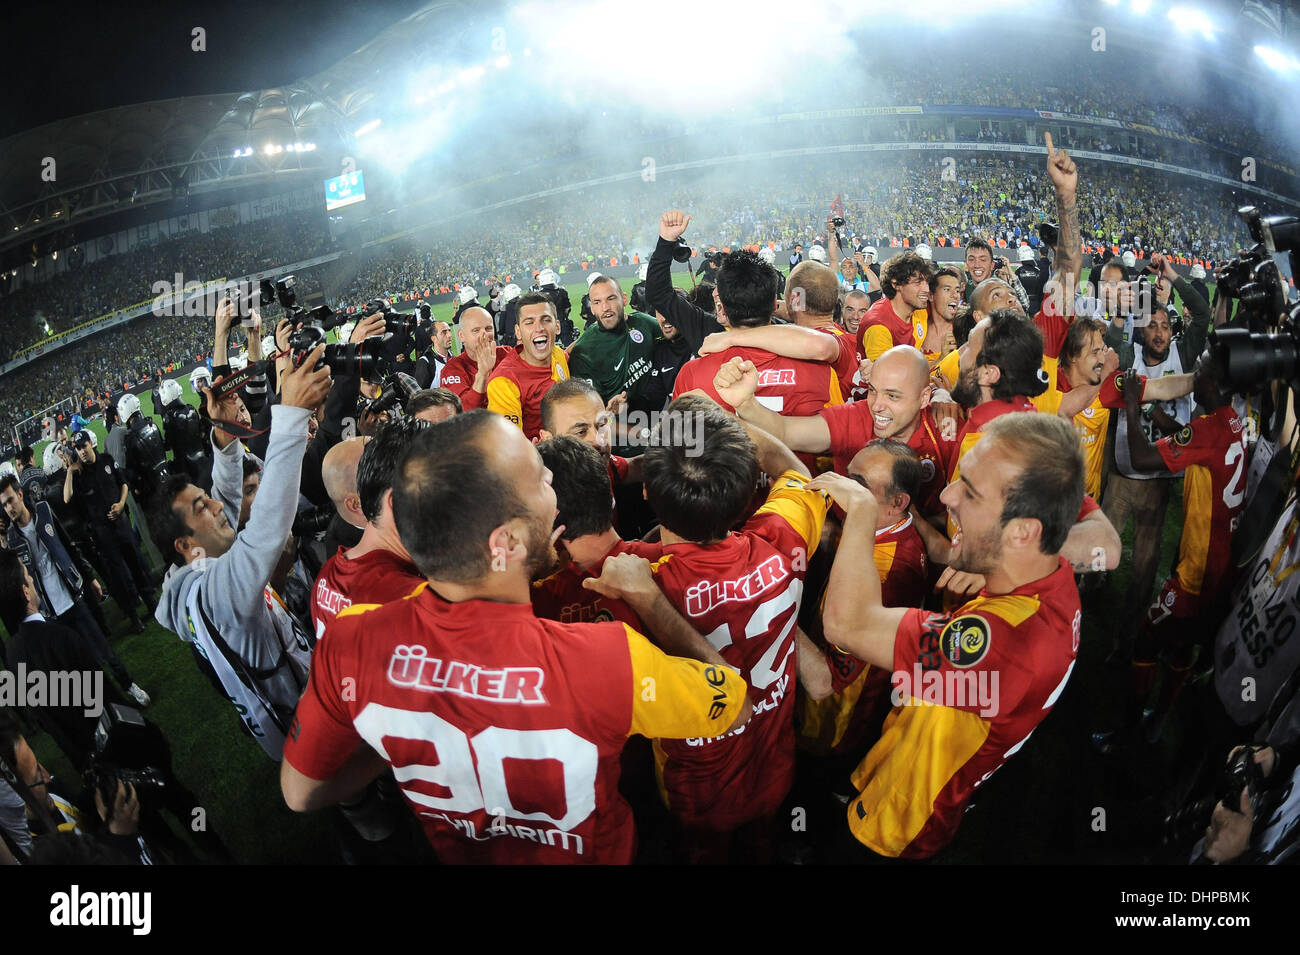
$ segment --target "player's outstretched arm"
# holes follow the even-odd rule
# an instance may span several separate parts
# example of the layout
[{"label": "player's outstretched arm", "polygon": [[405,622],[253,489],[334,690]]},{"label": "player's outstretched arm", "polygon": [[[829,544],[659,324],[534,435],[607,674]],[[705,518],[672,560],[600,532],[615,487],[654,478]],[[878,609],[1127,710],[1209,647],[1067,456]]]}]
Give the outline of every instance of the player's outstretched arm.
[{"label": "player's outstretched arm", "polygon": [[1131,461],[1134,468],[1145,471],[1164,471],[1164,462],[1159,453],[1146,436],[1141,426],[1140,415],[1140,407],[1143,389],[1140,385],[1136,371],[1130,370],[1123,377],[1128,437]]},{"label": "player's outstretched arm", "polygon": [[773,479],[788,471],[794,471],[806,477],[811,477],[809,470],[790,449],[780,440],[760,427],[741,418],[737,419],[755,445],[759,468]]},{"label": "player's outstretched arm", "polygon": [[906,608],[887,608],[883,606],[881,584],[874,560],[875,528],[878,503],[867,489],[852,479],[833,473],[825,473],[810,482],[808,488],[827,492],[846,511],[846,519],[827,587],[823,613],[823,630],[828,642],[872,665],[892,669],[894,662],[894,642],[898,627],[907,612]]},{"label": "player's outstretched arm", "polygon": [[733,347],[748,347],[759,348],[787,358],[832,363],[839,357],[839,347],[834,337],[811,329],[795,325],[768,325],[770,326],[734,328],[707,336],[698,351],[701,356],[718,352]]},{"label": "player's outstretched arm", "polygon": [[1122,542],[1120,536],[1102,510],[1098,509],[1090,513],[1071,528],[1060,552],[1071,564],[1076,573],[1099,572],[1118,568],[1122,553]]},{"label": "player's outstretched arm", "polygon": [[739,419],[757,426],[791,449],[802,452],[821,453],[829,449],[831,437],[828,425],[820,414],[804,417],[784,416],[763,405],[755,396],[758,379],[757,369],[750,360],[734,357],[719,367],[715,374],[714,387],[720,397],[734,408]]}]

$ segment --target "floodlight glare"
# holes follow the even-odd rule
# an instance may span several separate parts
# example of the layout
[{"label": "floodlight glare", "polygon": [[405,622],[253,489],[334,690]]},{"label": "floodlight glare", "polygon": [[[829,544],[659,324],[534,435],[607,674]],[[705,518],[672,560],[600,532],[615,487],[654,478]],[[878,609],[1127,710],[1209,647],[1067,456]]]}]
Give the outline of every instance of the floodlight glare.
[{"label": "floodlight glare", "polygon": [[1167,16],[1178,31],[1184,33],[1195,31],[1201,33],[1206,39],[1212,39],[1217,28],[1214,23],[1204,11],[1185,6],[1176,6],[1169,9]]},{"label": "floodlight glare", "polygon": [[1269,67],[1282,74],[1289,74],[1300,70],[1300,63],[1297,59],[1271,47],[1256,44],[1254,51]]},{"label": "floodlight glare", "polygon": [[383,122],[377,118],[362,125],[354,134],[356,138],[360,138],[377,129]]}]

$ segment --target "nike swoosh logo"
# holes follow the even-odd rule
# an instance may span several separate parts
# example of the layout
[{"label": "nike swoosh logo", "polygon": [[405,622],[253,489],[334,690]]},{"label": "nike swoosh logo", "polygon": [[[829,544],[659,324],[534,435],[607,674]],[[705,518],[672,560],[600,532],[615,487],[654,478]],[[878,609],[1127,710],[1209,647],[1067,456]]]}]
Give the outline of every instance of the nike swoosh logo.
[{"label": "nike swoosh logo", "polygon": [[675,366],[664,366],[660,368],[660,373],[666,373],[674,369]]},{"label": "nike swoosh logo", "polygon": [[614,366],[614,370],[619,370],[624,360],[622,357],[619,362]]}]

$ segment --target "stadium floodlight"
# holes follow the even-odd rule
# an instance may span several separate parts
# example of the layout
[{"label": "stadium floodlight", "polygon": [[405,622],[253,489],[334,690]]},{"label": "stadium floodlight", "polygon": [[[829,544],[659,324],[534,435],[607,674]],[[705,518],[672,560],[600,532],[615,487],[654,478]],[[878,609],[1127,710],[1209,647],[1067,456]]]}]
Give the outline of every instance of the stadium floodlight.
[{"label": "stadium floodlight", "polygon": [[1167,15],[1169,19],[1180,33],[1198,32],[1207,39],[1214,39],[1217,28],[1214,22],[1204,11],[1186,6],[1175,6],[1170,8]]},{"label": "stadium floodlight", "polygon": [[1300,70],[1300,62],[1296,58],[1271,47],[1261,45],[1257,45],[1253,48],[1256,55],[1260,57],[1270,68],[1284,75],[1288,75]]},{"label": "stadium floodlight", "polygon": [[376,118],[364,124],[356,130],[354,136],[359,139],[383,125],[381,119]]},{"label": "stadium floodlight", "polygon": [[484,67],[480,65],[460,71],[457,75],[457,80],[464,85],[475,81],[481,78],[485,75],[486,71]]}]

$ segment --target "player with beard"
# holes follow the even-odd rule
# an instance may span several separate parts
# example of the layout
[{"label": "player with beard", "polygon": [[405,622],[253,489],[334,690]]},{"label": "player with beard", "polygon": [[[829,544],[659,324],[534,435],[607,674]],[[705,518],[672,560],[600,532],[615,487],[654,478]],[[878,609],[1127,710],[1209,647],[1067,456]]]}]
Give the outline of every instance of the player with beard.
[{"label": "player with beard", "polygon": [[592,283],[589,291],[591,312],[595,321],[587,326],[571,350],[569,357],[570,375],[591,381],[606,404],[621,393],[627,395],[652,368],[651,358],[660,327],[650,316],[637,312],[626,314],[627,298],[616,279],[602,275]]},{"label": "player with beard", "polygon": [[[662,598],[645,561],[626,554],[608,560],[591,587],[624,600],[653,630],[663,647],[692,653],[696,660],[669,656],[623,623],[565,624],[535,618],[530,603],[531,581],[556,567],[556,496],[541,457],[520,431],[496,415],[471,410],[418,433],[394,472],[393,509],[399,535],[429,584],[410,597],[375,609],[356,605],[340,614],[316,656],[282,764],[281,784],[288,805],[299,812],[322,807],[353,794],[392,763],[406,797],[443,863],[629,863],[635,851],[635,829],[629,807],[618,791],[619,756],[630,734],[661,738],[711,737],[744,725],[750,713],[746,684]],[[344,677],[352,677],[354,694],[337,691]]]},{"label": "player with beard", "polygon": [[392,516],[391,493],[394,468],[408,445],[426,424],[413,418],[384,424],[363,447],[351,481],[334,473],[340,455],[343,461],[351,460],[356,447],[344,441],[328,452],[321,467],[333,500],[337,484],[352,483],[356,492],[343,495],[341,514],[345,520],[355,520],[354,512],[359,512],[363,527],[360,543],[349,549],[339,548],[318,573],[310,608],[318,641],[341,610],[354,604],[382,604],[407,596],[424,582],[398,535]]},{"label": "player with beard", "polygon": [[563,350],[556,345],[558,327],[554,305],[548,297],[539,293],[529,293],[518,298],[516,333],[519,343],[514,351],[498,363],[490,375],[487,386],[487,409],[503,416],[520,428],[530,440],[538,436],[541,424],[540,411],[541,398],[552,385],[569,377],[567,359]]},{"label": "player with beard", "polygon": [[890,348],[873,364],[867,400],[826,408],[811,416],[778,415],[754,397],[757,371],[752,363],[736,357],[719,368],[713,385],[740,418],[766,430],[796,452],[833,455],[836,473],[846,474],[852,458],[874,438],[889,438],[906,444],[918,454],[922,472],[916,503],[921,514],[928,517],[943,513],[938,497],[946,485],[957,443],[936,424],[930,409],[933,394],[924,357],[913,345]]},{"label": "player with beard", "polygon": [[[1060,395],[1070,394],[1077,390],[1093,396],[1086,407],[1070,418],[1079,434],[1086,461],[1086,493],[1096,499],[1100,494],[1106,440],[1111,410],[1124,408],[1123,373],[1118,371],[1119,356],[1104,343],[1105,324],[1098,319],[1078,318],[1071,324],[1062,348],[1057,382]],[[1142,401],[1172,400],[1189,393],[1192,387],[1192,374],[1151,379],[1139,376]]]},{"label": "player with beard", "polygon": [[[655,749],[662,789],[669,808],[682,830],[681,846],[694,861],[726,861],[741,844],[761,860],[768,845],[768,827],[794,779],[794,681],[796,677],[796,621],[809,557],[819,544],[829,501],[805,489],[809,474],[790,450],[765,433],[747,429],[712,402],[693,395],[674,400],[660,428],[659,439],[645,454],[645,494],[662,523],[660,544],[628,544],[631,550],[654,561],[656,579],[670,601],[752,685],[756,714],[743,733],[715,735],[686,742],[658,739]],[[774,479],[766,501],[738,531],[732,530],[747,515],[760,469]]]},{"label": "player with beard", "polygon": [[450,391],[460,399],[463,409],[467,411],[486,406],[488,381],[495,367],[514,352],[509,348],[495,343],[495,327],[491,316],[486,309],[473,305],[461,313],[457,321],[458,335],[463,350],[460,354],[448,360],[442,371],[440,386]]},{"label": "player with beard", "polygon": [[926,339],[926,310],[930,293],[931,263],[914,252],[907,251],[889,260],[881,274],[882,299],[875,303],[862,318],[859,330],[858,350],[864,357],[873,361],[890,348],[899,345],[921,345]]},{"label": "player with beard", "polygon": [[990,423],[985,439],[971,451],[964,475],[944,490],[943,500],[962,532],[949,553],[949,565],[983,577],[985,585],[978,595],[950,613],[885,607],[873,554],[879,507],[871,491],[849,478],[825,473],[810,484],[831,494],[847,515],[828,585],[823,620],[827,641],[867,664],[892,671],[894,707],[881,736],[851,777],[858,794],[848,805],[849,850],[857,858],[865,848],[883,857],[930,858],[951,841],[975,789],[1019,749],[1065,690],[1077,654],[1081,621],[1080,603],[1070,564],[1060,553],[1083,498],[1083,461],[1074,430],[1058,417],[1034,413],[1010,413]]},{"label": "player with beard", "polygon": [[[1011,287],[1000,279],[994,278],[986,280],[976,287],[967,299],[973,320],[972,327],[996,310],[1022,311]],[[959,379],[961,357],[965,349],[956,328],[957,321],[954,315],[954,335],[961,347],[944,355],[935,367],[937,381],[947,388],[952,388]]]}]

